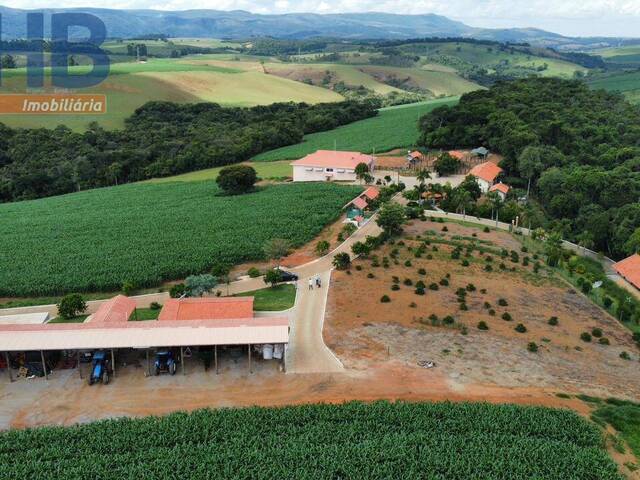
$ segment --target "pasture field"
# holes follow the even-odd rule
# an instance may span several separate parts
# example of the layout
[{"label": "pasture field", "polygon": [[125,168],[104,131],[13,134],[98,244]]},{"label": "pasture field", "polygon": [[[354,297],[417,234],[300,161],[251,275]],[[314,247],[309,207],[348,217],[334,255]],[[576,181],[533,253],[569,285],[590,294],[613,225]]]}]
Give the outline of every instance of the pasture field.
[{"label": "pasture field", "polygon": [[309,242],[328,224],[337,218],[343,206],[360,191],[362,187],[327,184],[293,184],[269,186],[243,196],[222,196],[214,182],[142,183],[99,189],[44,199],[0,205],[0,297],[52,296],[74,291],[112,291],[120,289],[124,281],[130,281],[140,288],[156,286],[165,280],[184,278],[190,274],[205,272],[218,262],[236,264],[262,259],[265,242],[272,238],[287,238],[295,247]]},{"label": "pasture field", "polygon": [[379,152],[384,152],[394,149],[414,146],[418,136],[418,121],[421,116],[442,105],[453,105],[458,102],[458,97],[451,97],[424,102],[381,109],[378,116],[346,125],[330,131],[306,135],[302,143],[270,151],[256,156],[253,160],[257,162],[264,161],[287,160],[297,159],[320,149],[354,150],[366,153]]},{"label": "pasture field", "polygon": [[[256,170],[258,177],[265,180],[276,179],[281,179],[287,177],[292,177],[292,168],[289,161],[277,161],[275,162],[246,162],[246,164],[251,166]],[[225,167],[213,167],[215,168],[206,169],[187,173],[169,177],[165,177],[148,180],[147,183],[190,182],[208,180],[214,180],[218,177],[220,170]]]},{"label": "pasture field", "polygon": [[372,404],[310,405],[292,407],[203,410],[160,417],[110,420],[70,427],[50,427],[0,433],[0,477],[5,478],[50,478],[63,471],[69,480],[88,477],[117,479],[140,478],[188,478],[199,479],[225,477],[264,479],[271,478],[328,479],[337,478],[370,479],[396,478],[461,479],[530,479],[561,480],[574,479],[622,480],[615,464],[602,447],[603,440],[599,429],[571,411],[526,406],[478,404],[377,402]]},{"label": "pasture field", "polygon": [[[98,93],[107,95],[107,113],[103,115],[0,115],[0,121],[8,126],[25,128],[52,127],[63,124],[75,130],[84,130],[90,122],[95,121],[109,129],[123,128],[124,122],[137,108],[150,101],[159,100],[180,103],[216,102],[226,106],[249,106],[291,101],[313,103],[339,101],[343,99],[341,95],[326,89],[255,71],[246,71],[242,69],[211,64],[196,57],[187,57],[180,59],[149,59],[146,63],[130,62],[112,64],[109,78],[98,86],[86,89],[80,93]],[[26,69],[20,68],[3,72],[2,93],[24,93],[26,86]],[[87,71],[88,66],[80,66],[69,69],[79,74]],[[46,84],[45,90],[51,90],[50,84]]]},{"label": "pasture field", "polygon": [[640,103],[640,72],[625,72],[621,73],[600,76],[588,80],[588,85],[594,89],[603,89],[609,91],[616,91],[622,93],[631,103]]}]

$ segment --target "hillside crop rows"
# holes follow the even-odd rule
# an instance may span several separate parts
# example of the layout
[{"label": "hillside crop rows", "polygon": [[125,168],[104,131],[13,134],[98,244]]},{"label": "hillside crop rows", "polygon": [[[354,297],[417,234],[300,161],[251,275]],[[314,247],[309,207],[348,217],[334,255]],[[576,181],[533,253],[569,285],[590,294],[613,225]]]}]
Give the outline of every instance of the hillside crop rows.
[{"label": "hillside crop rows", "polygon": [[522,479],[569,480],[620,480],[616,466],[601,447],[602,439],[598,428],[571,411],[508,405],[471,404],[416,404],[379,402],[374,404],[314,405],[296,407],[204,410],[190,414],[180,413],[160,418],[110,420],[68,428],[58,427],[0,433],[0,478],[46,479],[61,476],[68,480],[90,478],[100,479],[223,478],[254,479],[361,479],[408,478],[461,480]]},{"label": "hillside crop rows", "polygon": [[297,159],[320,149],[358,151],[365,153],[384,152],[397,148],[414,146],[418,137],[418,122],[421,117],[436,108],[445,105],[455,105],[458,101],[458,97],[451,97],[419,103],[381,109],[378,116],[359,121],[339,127],[333,130],[306,135],[303,142],[298,144],[284,147],[266,152],[253,157],[255,161],[268,161]]},{"label": "hillside crop rows", "polygon": [[214,182],[185,182],[161,184],[135,184],[94,190],[39,200],[0,205],[0,296],[55,295],[73,291],[119,290],[125,280],[141,287],[158,285],[163,280],[183,278],[190,274],[203,272],[219,261],[234,264],[263,258],[263,248],[267,240],[275,237],[288,239],[296,246],[312,240],[323,227],[338,216],[341,208],[360,191],[360,187],[351,187],[326,184],[295,184],[271,186],[243,196],[222,196]]}]

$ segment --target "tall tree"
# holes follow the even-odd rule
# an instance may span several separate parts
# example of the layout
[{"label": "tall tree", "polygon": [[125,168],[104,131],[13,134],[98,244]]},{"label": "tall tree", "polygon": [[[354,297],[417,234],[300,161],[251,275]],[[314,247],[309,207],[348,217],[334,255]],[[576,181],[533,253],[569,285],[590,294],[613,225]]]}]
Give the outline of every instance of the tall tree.
[{"label": "tall tree", "polygon": [[522,176],[528,180],[527,187],[527,198],[529,198],[530,194],[532,180],[541,174],[544,169],[543,157],[544,153],[544,149],[538,146],[527,146],[522,152],[518,158],[518,170]]}]

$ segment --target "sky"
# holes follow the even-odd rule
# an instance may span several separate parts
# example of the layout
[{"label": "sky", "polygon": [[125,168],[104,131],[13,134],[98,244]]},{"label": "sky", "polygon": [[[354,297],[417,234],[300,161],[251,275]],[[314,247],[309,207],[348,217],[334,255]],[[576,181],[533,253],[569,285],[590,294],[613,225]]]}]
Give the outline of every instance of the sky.
[{"label": "sky", "polygon": [[640,0],[252,0],[34,0],[0,0],[3,5],[16,8],[33,9],[48,7],[102,7],[106,8],[175,10],[202,9],[232,10],[239,9],[264,14],[298,12],[329,13],[358,12],[374,11],[407,14],[433,13],[443,15],[475,27],[499,28],[514,27],[535,27],[570,36],[617,36],[640,37]]}]

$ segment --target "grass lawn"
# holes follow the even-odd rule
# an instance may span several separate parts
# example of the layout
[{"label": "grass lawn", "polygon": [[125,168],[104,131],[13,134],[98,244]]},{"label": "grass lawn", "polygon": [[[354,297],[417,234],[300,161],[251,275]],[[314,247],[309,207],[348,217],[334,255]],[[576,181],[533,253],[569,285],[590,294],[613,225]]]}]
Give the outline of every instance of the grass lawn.
[{"label": "grass lawn", "polygon": [[90,316],[88,315],[80,315],[70,319],[66,319],[62,317],[57,317],[49,321],[48,323],[54,324],[75,323],[82,323]]},{"label": "grass lawn", "polygon": [[296,289],[294,285],[288,284],[280,285],[273,288],[270,287],[250,292],[243,293],[235,296],[255,296],[254,309],[256,311],[280,311],[287,310],[293,307],[295,303]]},{"label": "grass lawn", "polygon": [[608,423],[620,434],[632,450],[635,456],[640,459],[640,404],[612,399],[608,399],[592,413],[594,420]]},{"label": "grass lawn", "polygon": [[140,321],[157,320],[161,309],[142,308],[137,308],[132,314],[129,321]]},{"label": "grass lawn", "polygon": [[425,114],[440,106],[456,104],[459,100],[458,96],[424,102],[381,109],[378,116],[336,128],[329,131],[306,135],[302,143],[273,150],[256,156],[253,160],[258,161],[290,160],[300,158],[319,149],[332,149],[360,151],[364,153],[383,152],[393,149],[414,146],[419,136],[418,121]]},{"label": "grass lawn", "polygon": [[[266,180],[271,179],[280,179],[292,176],[292,168],[289,161],[267,162],[247,162],[246,164],[251,166],[256,170],[258,177]],[[207,180],[214,180],[218,177],[220,170],[225,167],[217,167],[213,168],[191,172],[184,174],[168,177],[153,179],[145,182],[152,183],[183,182],[189,182]]]}]

